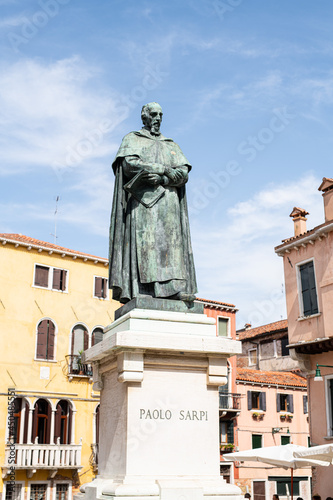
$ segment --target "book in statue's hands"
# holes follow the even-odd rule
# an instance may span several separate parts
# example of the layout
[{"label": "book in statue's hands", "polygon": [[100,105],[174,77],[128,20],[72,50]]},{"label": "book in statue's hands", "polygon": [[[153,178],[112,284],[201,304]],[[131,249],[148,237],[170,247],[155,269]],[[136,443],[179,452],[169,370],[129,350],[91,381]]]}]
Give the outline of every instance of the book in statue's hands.
[{"label": "book in statue's hands", "polygon": [[132,178],[128,183],[124,185],[124,189],[131,194],[135,198],[143,205],[147,208],[151,208],[163,195],[166,189],[160,184],[156,186],[150,185],[146,182],[146,177],[149,172],[142,170]]}]

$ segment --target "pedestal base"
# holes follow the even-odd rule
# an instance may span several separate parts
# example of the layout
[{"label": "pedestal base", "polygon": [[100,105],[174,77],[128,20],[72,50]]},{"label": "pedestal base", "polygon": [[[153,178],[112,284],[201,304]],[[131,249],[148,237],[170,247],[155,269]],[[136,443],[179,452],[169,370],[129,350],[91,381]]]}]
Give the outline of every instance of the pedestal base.
[{"label": "pedestal base", "polygon": [[217,337],[215,320],[203,314],[153,310],[133,309],[121,316],[105,329],[104,340],[84,353],[85,361],[93,364],[94,389],[101,389],[99,453],[99,475],[96,480],[82,488],[86,500],[116,499],[131,500],[237,500],[241,499],[239,487],[227,484],[220,476],[219,463],[219,387],[227,382],[227,358],[241,351],[240,343],[228,338]]}]

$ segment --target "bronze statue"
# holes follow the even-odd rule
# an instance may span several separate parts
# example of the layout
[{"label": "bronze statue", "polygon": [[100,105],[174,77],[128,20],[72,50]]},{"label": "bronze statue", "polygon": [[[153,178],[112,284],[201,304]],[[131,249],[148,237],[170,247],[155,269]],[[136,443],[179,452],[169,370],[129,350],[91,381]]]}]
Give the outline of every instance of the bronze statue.
[{"label": "bronze statue", "polygon": [[143,127],[140,131],[128,133],[124,138],[112,166],[115,174],[115,183],[110,228],[109,277],[109,288],[113,290],[113,298],[123,303],[140,296],[174,299],[193,302],[197,289],[193,256],[191,245],[185,187],[191,166],[179,147],[173,140],[165,137],[160,132],[163,111],[158,103],[153,102],[143,106],[141,115]]}]

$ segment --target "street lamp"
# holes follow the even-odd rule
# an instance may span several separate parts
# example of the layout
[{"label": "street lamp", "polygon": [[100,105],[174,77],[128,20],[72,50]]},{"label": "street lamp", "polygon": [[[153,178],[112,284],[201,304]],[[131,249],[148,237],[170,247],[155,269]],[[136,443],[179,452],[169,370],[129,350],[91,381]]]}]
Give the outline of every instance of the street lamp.
[{"label": "street lamp", "polygon": [[318,364],[317,362],[316,367],[316,371],[314,379],[314,381],[323,381],[323,379],[321,375],[321,371],[320,371],[319,367],[324,367],[333,368],[333,366],[331,365],[326,365]]}]

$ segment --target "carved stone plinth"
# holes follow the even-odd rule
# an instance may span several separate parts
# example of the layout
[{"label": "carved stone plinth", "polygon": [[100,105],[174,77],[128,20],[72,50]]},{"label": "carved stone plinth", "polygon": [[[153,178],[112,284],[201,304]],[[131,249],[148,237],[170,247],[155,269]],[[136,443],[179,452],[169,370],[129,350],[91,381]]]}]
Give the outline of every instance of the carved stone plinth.
[{"label": "carved stone plinth", "polygon": [[218,387],[226,383],[228,357],[241,352],[239,343],[230,339],[216,336],[215,320],[203,314],[139,309],[135,308],[120,317],[105,329],[104,340],[85,352],[85,361],[93,364],[95,388],[101,389],[99,472],[98,479],[82,487],[86,500],[92,500],[104,498],[130,500],[138,499],[145,500],[237,500],[241,499],[239,487],[227,484],[219,475],[219,410]]}]

